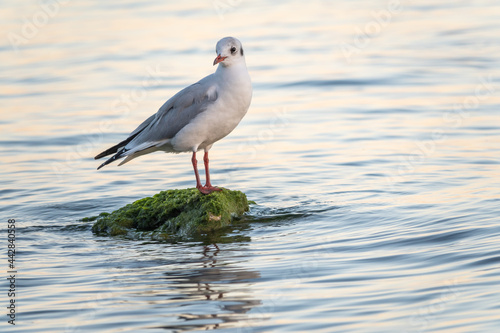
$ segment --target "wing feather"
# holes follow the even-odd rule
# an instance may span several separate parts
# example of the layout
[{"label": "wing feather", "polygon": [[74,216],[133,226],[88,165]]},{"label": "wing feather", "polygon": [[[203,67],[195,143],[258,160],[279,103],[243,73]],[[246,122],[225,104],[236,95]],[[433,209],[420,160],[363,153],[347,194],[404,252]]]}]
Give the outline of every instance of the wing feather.
[{"label": "wing feather", "polygon": [[172,138],[195,117],[208,109],[208,107],[216,101],[218,97],[216,87],[209,84],[208,77],[201,81],[185,88],[168,100],[158,111],[153,118],[140,132],[137,136],[126,145],[127,150],[147,142],[161,142]]},{"label": "wing feather", "polygon": [[97,155],[95,159],[103,157],[113,153],[117,153],[99,167],[100,168],[118,159],[129,156],[125,162],[135,157],[142,155],[141,152],[152,149],[162,143],[166,142],[173,137],[194,118],[201,113],[207,110],[218,98],[217,88],[213,83],[213,74],[192,85],[187,87],[180,91],[164,103],[155,114],[151,116],[142,123],[133,131],[129,135],[127,139]]}]

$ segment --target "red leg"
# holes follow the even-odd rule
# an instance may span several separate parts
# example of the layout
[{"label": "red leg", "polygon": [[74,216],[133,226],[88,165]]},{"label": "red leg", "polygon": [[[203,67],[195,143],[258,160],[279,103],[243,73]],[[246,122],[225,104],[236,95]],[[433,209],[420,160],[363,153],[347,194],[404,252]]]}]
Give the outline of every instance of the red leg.
[{"label": "red leg", "polygon": [[209,194],[213,192],[214,191],[220,191],[222,190],[218,188],[211,185],[210,181],[208,165],[208,154],[209,153],[205,152],[204,159],[205,169],[207,180],[206,186],[202,186],[201,183],[198,171],[197,164],[196,156],[196,152],[193,152],[192,159],[192,163],[195,174],[196,180],[196,188],[203,194]]},{"label": "red leg", "polygon": [[205,186],[210,187],[212,187],[210,180],[209,166],[209,162],[208,153],[209,152],[205,151],[204,156],[204,163],[206,178],[206,182]]},{"label": "red leg", "polygon": [[196,180],[196,188],[198,188],[198,189],[202,187],[198,171],[197,165],[196,152],[193,152],[192,157],[192,163],[195,174]]},{"label": "red leg", "polygon": [[211,192],[214,191],[221,191],[221,189],[212,185],[210,179],[209,164],[208,151],[205,151],[204,156],[204,163],[206,178],[206,182],[205,187],[209,189]]}]

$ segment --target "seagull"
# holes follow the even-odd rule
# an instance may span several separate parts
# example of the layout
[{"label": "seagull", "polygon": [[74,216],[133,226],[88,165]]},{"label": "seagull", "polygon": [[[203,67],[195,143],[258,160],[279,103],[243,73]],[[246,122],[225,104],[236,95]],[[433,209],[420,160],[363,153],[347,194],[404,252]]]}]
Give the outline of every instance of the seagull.
[{"label": "seagull", "polygon": [[[203,195],[222,190],[211,184],[210,179],[208,153],[214,143],[231,133],[239,123],[246,113],[250,105],[252,96],[252,84],[246,65],[242,43],[234,37],[225,37],[216,44],[216,57],[212,64],[218,66],[215,72],[180,91],[164,103],[157,112],[140,124],[126,139],[97,155],[96,159],[115,154],[99,166],[97,170],[118,159],[125,158],[119,165],[126,163],[137,157],[157,151],[161,151],[169,153],[192,152],[192,163],[196,179],[196,187]],[[204,163],[206,179],[206,184],[202,186],[198,171],[196,153],[204,149]]]}]

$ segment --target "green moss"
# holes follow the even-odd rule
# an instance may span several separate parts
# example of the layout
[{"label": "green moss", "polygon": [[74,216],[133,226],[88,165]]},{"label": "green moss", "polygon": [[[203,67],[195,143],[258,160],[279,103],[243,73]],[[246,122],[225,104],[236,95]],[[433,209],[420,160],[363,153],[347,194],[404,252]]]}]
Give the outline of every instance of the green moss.
[{"label": "green moss", "polygon": [[81,219],[80,221],[85,222],[90,222],[94,221],[99,217],[97,216],[93,216],[91,217],[86,217]]},{"label": "green moss", "polygon": [[119,209],[110,214],[101,212],[92,228],[94,233],[114,236],[119,235],[127,235],[133,237],[151,237],[157,239],[166,239],[172,236],[189,236],[211,232],[229,226],[235,217],[241,217],[249,208],[245,194],[239,191],[233,191],[226,189],[206,195],[201,194],[196,188],[191,189],[162,191],[156,195],[138,200]]}]

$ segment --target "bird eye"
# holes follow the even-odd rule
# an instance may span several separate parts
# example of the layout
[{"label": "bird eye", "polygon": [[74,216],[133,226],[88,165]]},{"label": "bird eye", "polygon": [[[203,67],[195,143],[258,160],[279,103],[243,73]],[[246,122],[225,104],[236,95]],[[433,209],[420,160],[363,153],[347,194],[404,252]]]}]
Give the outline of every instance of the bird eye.
[{"label": "bird eye", "polygon": [[236,51],[236,47],[233,46],[230,50],[233,55]]}]

